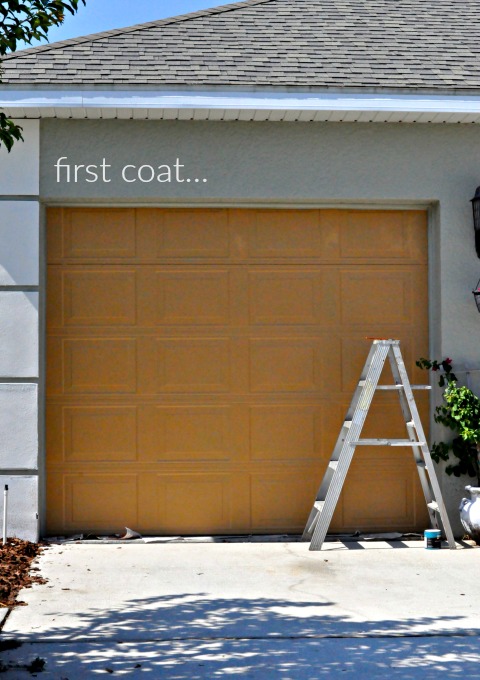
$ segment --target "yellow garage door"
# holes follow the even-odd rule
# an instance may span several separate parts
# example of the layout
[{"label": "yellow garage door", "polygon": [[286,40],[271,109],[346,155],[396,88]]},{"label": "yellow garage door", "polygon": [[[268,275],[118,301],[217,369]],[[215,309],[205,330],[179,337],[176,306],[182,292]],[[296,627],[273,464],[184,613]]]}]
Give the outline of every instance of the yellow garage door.
[{"label": "yellow garage door", "polygon": [[[417,382],[425,378],[414,367],[415,359],[428,353],[427,322],[427,215],[420,211],[219,209],[123,209],[57,208],[48,210],[47,502],[49,532],[114,531],[127,526],[149,534],[189,534],[299,532],[304,524],[370,345],[365,336],[400,338],[411,377]],[[331,528],[338,530],[423,528],[426,515],[410,450],[359,448]],[[366,436],[404,436],[397,397],[385,392],[376,402],[366,427]],[[427,401],[420,406],[426,416]]]}]

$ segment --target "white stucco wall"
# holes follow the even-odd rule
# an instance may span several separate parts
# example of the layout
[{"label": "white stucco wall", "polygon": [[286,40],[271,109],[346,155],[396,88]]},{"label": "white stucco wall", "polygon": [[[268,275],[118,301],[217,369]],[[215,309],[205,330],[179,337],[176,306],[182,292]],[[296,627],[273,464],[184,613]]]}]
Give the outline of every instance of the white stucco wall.
[{"label": "white stucco wall", "polygon": [[7,507],[8,511],[7,524],[7,533],[8,537],[15,536],[24,540],[34,541],[38,540],[38,515],[37,511],[38,503],[38,481],[36,475],[24,475],[20,474],[10,475],[4,475],[0,474],[0,516],[3,522],[4,494],[4,487],[8,484],[8,496]]},{"label": "white stucco wall", "polygon": [[0,147],[0,196],[37,196],[39,192],[39,147],[40,143],[39,132],[39,121],[33,120],[16,121],[23,129],[24,142],[16,143],[9,154],[4,147]]},{"label": "white stucco wall", "polygon": [[[2,200],[0,204],[0,286],[30,285],[39,286],[39,205],[37,201],[14,201]],[[8,157],[3,163],[8,164]]]},{"label": "white stucco wall", "polygon": [[38,292],[2,291],[0,295],[0,345],[2,349],[0,356],[0,375],[9,378],[24,378],[31,377],[38,378]]},{"label": "white stucco wall", "polygon": [[0,148],[0,484],[0,506],[3,506],[3,484],[9,484],[9,511],[8,534],[35,541],[38,536],[39,405],[38,400],[39,365],[39,232],[40,227],[39,188],[39,121],[19,121],[23,128],[24,142],[17,142],[9,155],[4,148]]},{"label": "white stucco wall", "polygon": [[[430,328],[432,355],[452,357],[458,363],[468,362],[480,365],[479,339],[480,317],[473,302],[471,291],[480,276],[480,262],[475,255],[470,200],[480,180],[480,125],[305,123],[242,123],[171,121],[71,121],[47,120],[42,122],[40,194],[46,203],[139,204],[246,205],[299,206],[324,205],[345,206],[421,206],[430,208],[431,323]],[[182,166],[182,181],[160,182],[128,182],[122,179],[122,170],[126,165],[174,166],[178,161]],[[442,480],[451,517],[455,519],[463,482],[446,478]],[[104,177],[89,183],[80,167],[76,182],[73,165],[97,165],[99,169],[103,162],[107,167]],[[61,156],[70,167],[69,182],[65,171],[54,167]],[[136,174],[130,166],[127,176],[130,180]],[[460,532],[460,524],[454,520],[456,530]]]},{"label": "white stucco wall", "polygon": [[34,384],[20,384],[0,384],[0,459],[4,469],[29,470],[36,469],[38,464],[38,433],[37,420],[38,398],[38,387]]}]

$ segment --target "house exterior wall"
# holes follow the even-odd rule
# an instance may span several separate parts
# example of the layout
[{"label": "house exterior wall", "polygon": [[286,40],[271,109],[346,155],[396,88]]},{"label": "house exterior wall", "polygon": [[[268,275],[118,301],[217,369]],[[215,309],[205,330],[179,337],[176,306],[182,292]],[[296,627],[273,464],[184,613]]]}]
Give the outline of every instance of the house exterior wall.
[{"label": "house exterior wall", "polygon": [[[430,329],[432,356],[450,356],[458,363],[478,363],[478,316],[470,293],[480,270],[474,249],[470,200],[479,181],[480,128],[475,125],[356,124],[338,123],[239,123],[179,121],[73,121],[45,120],[41,122],[40,149],[40,200],[47,205],[128,205],[202,205],[335,206],[428,207],[430,211]],[[7,316],[24,314],[21,328],[15,333],[2,313],[0,329],[11,347],[27,337],[30,350],[18,345],[21,361],[12,354],[11,366],[1,366],[4,383],[15,376],[14,390],[18,380],[36,377],[25,375],[35,369],[31,362],[37,351],[37,322],[28,307],[36,293],[30,280],[26,292],[1,288],[0,296],[20,294],[18,302],[12,297],[5,304],[15,305]],[[2,160],[0,171],[0,192],[6,200],[4,211],[12,210],[11,203],[25,204],[22,194],[35,195],[38,157],[35,140],[19,146],[18,156]],[[442,481],[451,518],[457,533],[461,532],[456,510],[464,483],[444,477]],[[136,173],[142,165],[156,168],[164,181],[148,181],[152,174],[149,167],[142,168],[140,179]],[[26,228],[38,229],[38,218],[30,217]],[[6,237],[12,251],[16,237],[12,230]],[[13,170],[6,174],[4,167],[13,160]],[[78,167],[76,182],[74,165],[95,167]],[[27,284],[21,278],[15,286]]]},{"label": "house exterior wall", "polygon": [[9,496],[7,533],[35,541],[38,535],[39,406],[38,401],[39,366],[39,240],[40,218],[39,193],[39,121],[24,121],[22,125],[25,144],[16,144],[11,154],[0,149],[0,481],[1,487],[0,512],[3,516],[4,486],[9,485]]}]

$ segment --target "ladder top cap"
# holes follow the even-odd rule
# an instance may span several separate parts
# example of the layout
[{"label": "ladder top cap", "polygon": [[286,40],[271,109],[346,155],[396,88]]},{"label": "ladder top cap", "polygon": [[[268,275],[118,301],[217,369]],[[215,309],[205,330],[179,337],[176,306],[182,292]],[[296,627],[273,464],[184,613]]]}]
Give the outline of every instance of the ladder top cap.
[{"label": "ladder top cap", "polygon": [[388,345],[386,346],[394,345],[398,345],[400,344],[400,340],[396,339],[378,338],[371,338],[367,337],[366,339],[368,340],[372,340],[373,344]]}]

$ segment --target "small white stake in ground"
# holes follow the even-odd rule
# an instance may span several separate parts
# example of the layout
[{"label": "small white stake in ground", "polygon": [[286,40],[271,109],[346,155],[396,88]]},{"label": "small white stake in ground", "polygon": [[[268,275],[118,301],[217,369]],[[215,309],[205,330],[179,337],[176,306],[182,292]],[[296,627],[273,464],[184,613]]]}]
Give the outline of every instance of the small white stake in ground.
[{"label": "small white stake in ground", "polygon": [[[411,447],[425,498],[432,528],[439,529],[440,518],[450,549],[455,549],[456,545],[436,475],[432,459],[413,394],[412,389],[430,389],[430,386],[411,385],[407,373],[401,353],[398,340],[374,340],[331,457],[304,531],[303,540],[310,540],[310,550],[320,550],[324,541],[348,471],[356,446],[400,446]],[[409,439],[359,439],[375,390],[388,390],[397,391]],[[388,356],[394,380],[394,385],[377,385]]]},{"label": "small white stake in ground", "polygon": [[3,545],[5,545],[7,541],[7,517],[8,509],[7,511],[8,505],[8,485],[5,485],[4,490],[4,497],[3,520]]}]

